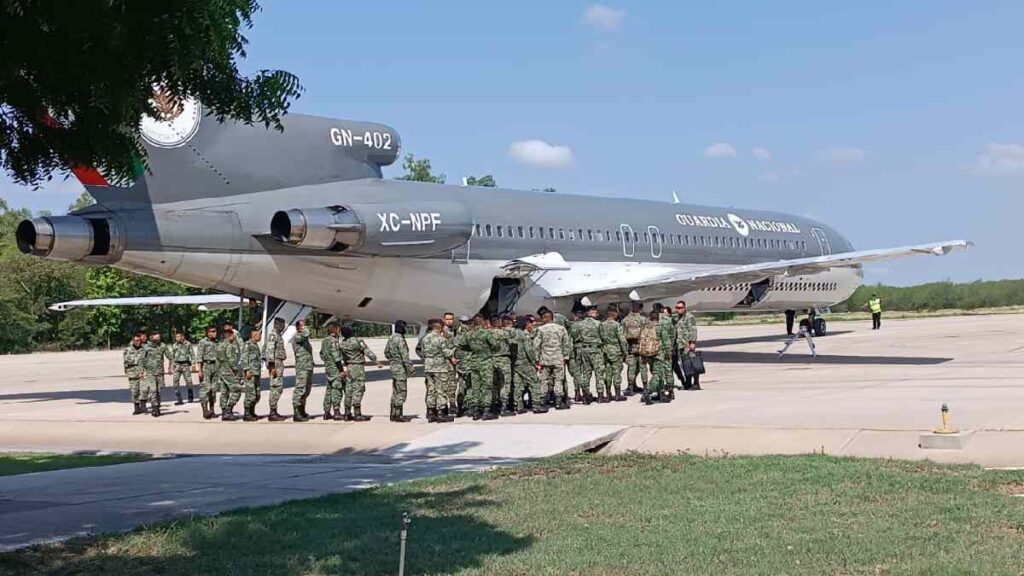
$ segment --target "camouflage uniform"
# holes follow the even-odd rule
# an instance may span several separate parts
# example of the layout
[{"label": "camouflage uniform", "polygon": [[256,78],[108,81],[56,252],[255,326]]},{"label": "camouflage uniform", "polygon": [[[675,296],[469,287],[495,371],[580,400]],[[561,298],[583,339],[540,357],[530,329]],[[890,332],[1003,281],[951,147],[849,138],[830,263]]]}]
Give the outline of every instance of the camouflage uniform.
[{"label": "camouflage uniform", "polygon": [[233,412],[235,406],[240,399],[242,390],[241,383],[242,378],[241,347],[236,334],[235,340],[223,340],[218,344],[217,353],[219,370],[218,375],[218,388],[221,394],[220,405],[223,414]]},{"label": "camouflage uniform", "polygon": [[349,371],[349,375],[345,387],[344,406],[347,414],[350,408],[355,408],[357,412],[361,410],[361,403],[365,390],[366,381],[364,364],[367,359],[373,362],[377,362],[377,358],[361,338],[354,336],[350,338],[341,340],[339,346],[342,358]]},{"label": "camouflage uniform", "polygon": [[448,406],[449,400],[446,395],[451,386],[450,381],[455,377],[455,371],[450,361],[454,356],[454,349],[443,335],[430,332],[425,335],[418,349],[424,362],[426,397],[425,402],[427,410],[439,410]]},{"label": "camouflage uniform", "polygon": [[582,393],[582,389],[583,377],[581,371],[581,358],[579,326],[583,319],[568,321],[565,327],[569,336],[571,344],[570,354],[567,359],[566,367],[573,381],[575,396],[580,397]]},{"label": "camouflage uniform", "polygon": [[200,367],[202,375],[200,382],[200,402],[205,414],[208,411],[212,412],[216,402],[216,387],[219,370],[217,352],[217,341],[205,338],[197,345],[197,362]]},{"label": "camouflage uniform", "polygon": [[535,409],[543,405],[545,394],[537,373],[537,353],[531,336],[525,330],[514,329],[512,341],[516,349],[514,369],[514,380],[517,389],[513,397],[516,411],[524,410],[523,391],[529,390],[531,401]]},{"label": "camouflage uniform", "polygon": [[491,329],[491,335],[494,341],[495,350],[492,356],[493,368],[494,388],[497,392],[497,399],[500,403],[500,410],[507,410],[509,397],[513,392],[512,362],[511,351],[511,340],[512,334],[511,329],[501,328]]},{"label": "camouflage uniform", "polygon": [[[284,389],[284,364],[287,356],[282,335],[275,327],[267,332],[267,339],[264,345],[263,354],[268,368],[271,372],[270,381],[269,406],[271,411],[276,413],[279,401]],[[276,370],[276,376],[272,373]]]},{"label": "camouflage uniform", "polygon": [[[646,359],[638,354],[639,339],[627,340],[628,351],[626,356],[627,372],[627,379],[626,386],[627,390],[635,388],[638,374],[645,388],[648,386],[648,372]],[[638,326],[636,332],[639,335],[639,331],[650,322],[649,319],[636,312],[630,312],[623,321],[624,332],[632,325]]]},{"label": "camouflage uniform", "polygon": [[605,362],[602,350],[602,340],[600,332],[600,322],[594,318],[588,317],[576,323],[579,344],[577,350],[580,378],[579,387],[586,397],[592,396],[590,383],[592,375],[597,383],[598,392],[603,388],[605,379],[605,372],[604,368]]},{"label": "camouflage uniform", "polygon": [[125,375],[128,379],[130,394],[133,404],[138,404],[141,398],[140,393],[140,382],[146,372],[143,365],[144,346],[135,347],[130,345],[123,351],[123,362]]},{"label": "camouflage uniform", "polygon": [[465,361],[467,353],[456,344],[462,336],[468,332],[467,327],[457,322],[451,329],[445,328],[445,334],[450,346],[454,348],[455,359],[459,361],[453,368],[456,374],[448,383],[448,387],[445,392],[452,414],[456,413],[459,406],[465,406],[465,392],[468,387],[469,373],[468,365]]},{"label": "camouflage uniform", "polygon": [[[687,312],[678,318],[675,327],[675,338],[680,360],[680,369],[684,359],[691,353],[689,349],[689,342],[696,342],[698,338],[697,321],[695,315],[689,312]],[[686,377],[684,373],[683,378],[684,385],[687,389],[693,385],[693,377]]]},{"label": "camouflage uniform", "polygon": [[304,327],[303,332],[296,332],[292,340],[293,354],[295,361],[295,384],[293,389],[292,402],[297,413],[304,413],[306,400],[309,396],[313,378],[313,365],[312,348],[310,340],[310,332],[308,327]]},{"label": "camouflage uniform", "polygon": [[543,392],[545,396],[550,392],[555,394],[560,399],[568,400],[568,392],[565,381],[565,359],[571,354],[571,344],[569,336],[565,328],[556,323],[548,323],[535,329],[533,335],[533,342],[538,361],[541,366],[539,374]]},{"label": "camouflage uniform", "polygon": [[407,342],[403,334],[393,333],[386,344],[384,355],[389,361],[389,365],[392,377],[392,391],[391,406],[396,409],[403,407],[407,397],[407,383],[409,376],[414,375],[414,368],[411,361]]},{"label": "camouflage uniform", "polygon": [[[259,402],[261,393],[261,384],[262,354],[259,345],[251,340],[245,343],[242,351],[241,362],[244,397],[243,404],[245,411],[249,413],[254,413],[256,404]],[[247,370],[250,374],[248,378],[244,377]]]},{"label": "camouflage uniform", "polygon": [[600,333],[602,344],[602,350],[605,363],[604,370],[604,381],[598,383],[598,393],[604,392],[610,397],[614,393],[615,397],[619,397],[621,393],[622,363],[628,351],[627,344],[623,327],[616,320],[608,319],[600,324]]},{"label": "camouflage uniform", "polygon": [[325,366],[326,384],[323,406],[325,416],[332,414],[332,410],[336,414],[340,411],[344,395],[344,378],[342,374],[344,366],[340,348],[340,338],[336,335],[329,335],[321,342],[320,357]]},{"label": "camouflage uniform", "polygon": [[173,369],[172,383],[176,395],[180,401],[181,396],[180,385],[181,381],[184,381],[186,390],[189,394],[191,400],[191,395],[193,391],[193,384],[191,375],[194,358],[192,344],[186,340],[180,343],[176,342],[170,346],[168,356],[172,363]]},{"label": "camouflage uniform", "polygon": [[665,314],[661,314],[657,327],[657,334],[659,342],[659,352],[652,360],[652,378],[650,382],[650,391],[655,393],[670,392],[673,386],[673,373],[671,365],[674,347],[674,329],[671,318]]},{"label": "camouflage uniform", "polygon": [[160,407],[160,401],[157,374],[162,377],[164,370],[164,355],[162,345],[154,345],[148,342],[141,349],[141,362],[144,372],[139,383],[139,402],[150,402],[155,407]]},{"label": "camouflage uniform", "polygon": [[[164,361],[165,358],[170,358],[169,347],[161,341],[159,344],[153,344],[151,341],[146,344],[153,349],[159,358],[159,369],[154,376],[155,384],[155,388],[158,404],[161,399],[161,394],[165,386],[165,373],[166,373]],[[155,358],[152,362],[156,362]]]},{"label": "camouflage uniform", "polygon": [[467,411],[472,414],[476,414],[489,410],[493,400],[493,365],[492,356],[496,348],[496,341],[489,331],[483,328],[475,327],[470,329],[460,337],[459,346],[466,354],[465,362],[469,372],[469,386],[465,394],[465,402]]}]

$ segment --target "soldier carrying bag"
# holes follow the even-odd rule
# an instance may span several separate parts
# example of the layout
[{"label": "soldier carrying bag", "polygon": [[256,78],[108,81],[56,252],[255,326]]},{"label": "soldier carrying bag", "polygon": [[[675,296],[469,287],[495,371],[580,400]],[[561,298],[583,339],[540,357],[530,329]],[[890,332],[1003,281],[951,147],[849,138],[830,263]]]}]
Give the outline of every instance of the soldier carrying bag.
[{"label": "soldier carrying bag", "polygon": [[640,332],[637,351],[640,356],[649,357],[654,357],[658,355],[660,351],[660,342],[657,333],[657,325],[652,323],[644,326]]},{"label": "soldier carrying bag", "polygon": [[682,364],[682,367],[684,375],[688,376],[705,374],[705,368],[701,351],[696,351],[696,352],[685,354]]}]

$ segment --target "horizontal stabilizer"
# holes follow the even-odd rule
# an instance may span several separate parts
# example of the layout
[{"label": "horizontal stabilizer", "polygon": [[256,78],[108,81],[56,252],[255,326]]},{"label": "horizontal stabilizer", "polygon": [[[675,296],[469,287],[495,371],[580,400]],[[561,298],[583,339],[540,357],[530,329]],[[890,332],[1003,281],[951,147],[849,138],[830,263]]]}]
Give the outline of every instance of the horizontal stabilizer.
[{"label": "horizontal stabilizer", "polygon": [[50,306],[49,310],[64,312],[80,307],[101,306],[158,306],[181,305],[197,305],[207,310],[235,308],[249,303],[249,299],[229,294],[206,294],[204,295],[184,295],[141,297],[107,298],[85,299],[56,303]]}]

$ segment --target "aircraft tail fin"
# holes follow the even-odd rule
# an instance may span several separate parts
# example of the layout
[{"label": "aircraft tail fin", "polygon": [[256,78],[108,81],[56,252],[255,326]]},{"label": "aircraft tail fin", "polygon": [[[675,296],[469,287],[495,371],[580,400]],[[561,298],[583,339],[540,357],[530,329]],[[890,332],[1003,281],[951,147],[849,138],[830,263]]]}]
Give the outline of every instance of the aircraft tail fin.
[{"label": "aircraft tail fin", "polygon": [[86,167],[78,167],[72,172],[100,204],[129,203],[157,204],[226,196],[338,181],[381,177],[382,167],[393,163],[400,153],[400,139],[396,131],[385,125],[295,114],[289,114],[282,118],[283,131],[226,120],[221,122],[213,115],[204,115],[201,104],[188,100],[181,105],[173,106],[159,120],[145,117],[140,125],[148,158],[148,168],[140,171],[138,179],[128,187],[111,186],[99,171]]}]

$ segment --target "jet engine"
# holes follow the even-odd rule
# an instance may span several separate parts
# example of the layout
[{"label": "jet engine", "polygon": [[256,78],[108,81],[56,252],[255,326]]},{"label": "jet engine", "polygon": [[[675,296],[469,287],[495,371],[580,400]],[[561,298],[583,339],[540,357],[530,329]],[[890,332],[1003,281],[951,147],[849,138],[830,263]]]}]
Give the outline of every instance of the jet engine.
[{"label": "jet engine", "polygon": [[118,261],[123,250],[123,235],[117,222],[109,218],[68,215],[64,216],[47,216],[21,221],[16,230],[16,240],[18,248],[22,253],[50,259],[108,264]]},{"label": "jet engine", "polygon": [[462,204],[450,202],[423,202],[406,204],[362,204],[338,205],[320,208],[292,209],[275,213],[271,222],[271,233],[277,240],[296,247],[314,250],[324,250],[374,256],[429,256],[460,247],[468,242],[472,234],[473,222],[468,210]]}]

